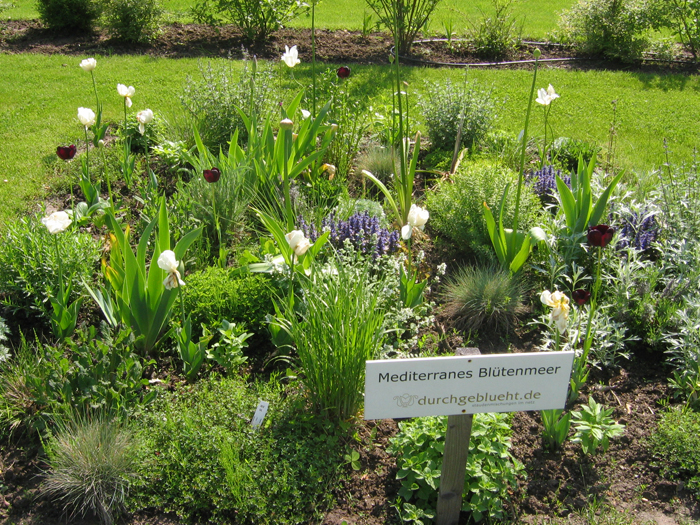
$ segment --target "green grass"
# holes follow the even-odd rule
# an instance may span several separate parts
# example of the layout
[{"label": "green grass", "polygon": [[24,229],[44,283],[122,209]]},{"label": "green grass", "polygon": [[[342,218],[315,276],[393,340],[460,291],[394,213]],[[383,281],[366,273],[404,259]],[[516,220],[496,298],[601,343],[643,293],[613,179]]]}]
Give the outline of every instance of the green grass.
[{"label": "green grass", "polygon": [[[557,25],[561,11],[574,5],[574,0],[516,0],[513,5],[514,15],[523,26],[523,35],[528,38],[543,39]],[[443,23],[452,23],[454,32],[462,36],[470,23],[476,23],[484,12],[488,17],[492,12],[491,0],[443,0],[438,6],[428,26],[428,33],[440,36],[444,34]],[[316,9],[316,24],[318,28],[362,30],[364,13],[372,14],[372,19],[376,24],[377,18],[364,0],[321,0]],[[172,21],[191,22],[190,9],[195,2],[191,0],[162,0],[163,6],[166,11],[168,19]],[[15,0],[12,7],[0,15],[4,19],[38,19],[35,0]],[[290,24],[293,27],[310,27],[310,16],[301,16]]]},{"label": "green grass", "polygon": [[[622,167],[648,170],[663,163],[663,139],[667,137],[674,161],[689,160],[700,135],[700,123],[694,116],[700,113],[700,79],[696,76],[646,74],[604,71],[571,71],[559,69],[541,69],[536,86],[554,85],[561,98],[554,103],[549,120],[556,135],[586,140],[606,146],[612,117],[611,101],[617,100],[617,156]],[[76,116],[78,106],[95,106],[89,76],[78,67],[80,57],[32,55],[0,55],[0,68],[9,73],[0,77],[0,93],[4,94],[0,114],[0,225],[28,208],[34,209],[55,180],[56,145],[79,141],[83,133]],[[179,109],[179,97],[187,74],[198,74],[197,59],[157,59],[144,56],[98,57],[97,80],[107,119],[115,121],[121,119],[121,100],[116,91],[117,82],[136,86],[133,111],[150,107],[158,116]],[[503,101],[496,126],[516,135],[522,129],[532,73],[528,71],[475,69],[468,71],[469,78],[493,87],[495,96]],[[350,85],[355,94],[373,105],[375,111],[389,102],[390,69],[382,66],[354,66]],[[412,99],[429,84],[449,78],[459,83],[464,76],[464,71],[405,67],[403,73]],[[530,134],[542,134],[541,107],[534,104]],[[303,85],[310,85],[308,63],[294,69],[296,79]]]}]

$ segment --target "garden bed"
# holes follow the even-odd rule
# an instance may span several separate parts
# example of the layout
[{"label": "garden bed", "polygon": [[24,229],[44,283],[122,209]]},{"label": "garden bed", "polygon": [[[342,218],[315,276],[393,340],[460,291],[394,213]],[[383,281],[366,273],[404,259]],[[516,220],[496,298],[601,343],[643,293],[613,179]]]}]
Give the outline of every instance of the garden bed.
[{"label": "garden bed", "polygon": [[[525,467],[526,476],[509,494],[505,506],[512,523],[555,523],[561,518],[570,523],[594,523],[596,513],[612,508],[631,523],[654,521],[660,524],[680,524],[700,517],[697,499],[684,483],[664,479],[659,459],[654,457],[649,440],[672,395],[667,383],[672,371],[661,365],[662,353],[637,344],[630,360],[620,360],[614,375],[594,369],[573,408],[580,408],[590,397],[614,409],[613,418],[626,426],[625,435],[615,440],[605,454],[584,456],[579,445],[567,441],[559,451],[547,451],[542,444],[540,413],[520,412],[512,417],[512,453]],[[10,21],[0,27],[0,52],[54,54],[73,56],[108,54],[142,54],[168,58],[219,57],[238,59],[251,55],[278,61],[285,45],[297,45],[303,61],[310,61],[309,30],[288,30],[278,31],[266,45],[248,47],[241,34],[230,27],[214,28],[201,25],[172,24],[150,45],[125,46],[107,39],[103,34],[65,37],[45,30],[36,22]],[[394,420],[354,422],[353,438],[342,443],[359,454],[357,469],[343,464],[341,478],[332,495],[335,502],[320,521],[325,525],[374,525],[402,523],[394,506],[401,484],[397,479],[396,459],[385,450],[400,428]],[[0,524],[33,525],[66,522],[82,525],[96,522],[94,517],[79,518],[67,517],[56,504],[37,494],[46,464],[37,440],[24,435],[0,449]],[[318,31],[317,36],[317,60],[339,64],[387,64],[393,42],[385,35],[338,31]],[[539,343],[540,331],[527,328],[502,339],[484,334],[479,345],[485,353],[532,351]],[[426,62],[480,62],[469,50],[449,49],[444,42],[426,42],[415,46],[413,59]],[[550,62],[548,67],[631,69],[638,71],[669,71],[659,64],[621,64],[578,56],[576,61]],[[420,335],[433,337],[435,353],[454,351],[463,341],[461,337],[450,335],[449,319],[440,317]],[[433,273],[439,264],[462,262],[442,243],[438,249],[422,236],[416,244],[426,252],[425,271]],[[173,514],[154,509],[150,512],[126,516],[121,522],[131,525],[174,525],[182,522]],[[147,378],[155,381],[168,380],[166,391],[176,391],[190,388],[171,359],[165,372],[149,368]],[[268,378],[272,367],[267,367],[275,348],[263,343],[242,373]],[[533,45],[517,49],[507,60],[523,63],[506,65],[511,68],[529,68]],[[541,46],[545,60],[569,58],[570,50],[556,46]],[[57,209],[67,207],[73,195],[50,196]],[[677,72],[697,73],[697,65],[687,63],[670,65]],[[94,321],[101,316],[93,304],[81,319]],[[128,189],[120,182],[113,187],[127,198],[131,197]],[[170,197],[177,181],[165,179]],[[436,288],[429,299],[443,300]],[[428,237],[436,234],[428,223]],[[469,522],[466,513],[460,523]],[[492,61],[481,59],[484,66]]]}]

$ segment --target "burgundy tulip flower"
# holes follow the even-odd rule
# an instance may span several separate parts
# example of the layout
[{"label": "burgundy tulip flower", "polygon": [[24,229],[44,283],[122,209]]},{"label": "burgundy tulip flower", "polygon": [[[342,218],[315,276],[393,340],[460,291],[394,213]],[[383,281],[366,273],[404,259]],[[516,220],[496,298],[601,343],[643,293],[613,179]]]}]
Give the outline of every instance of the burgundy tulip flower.
[{"label": "burgundy tulip flower", "polygon": [[350,68],[346,66],[341,66],[341,67],[337,69],[337,74],[338,78],[343,79],[345,79],[349,77],[351,72]]},{"label": "burgundy tulip flower", "polygon": [[605,247],[609,244],[612,239],[615,232],[614,228],[604,224],[601,224],[596,226],[589,228],[587,236],[588,244],[592,246]]},{"label": "burgundy tulip flower", "polygon": [[58,146],[56,152],[58,157],[63,160],[70,160],[74,158],[76,154],[77,150],[76,145],[72,145],[68,146]]},{"label": "burgundy tulip flower", "polygon": [[220,171],[218,168],[214,167],[209,170],[203,170],[203,175],[205,180],[209,183],[214,183],[218,181],[220,177]]},{"label": "burgundy tulip flower", "polygon": [[582,289],[577,289],[572,292],[572,298],[577,305],[582,306],[587,303],[590,298],[591,293],[586,290]]}]

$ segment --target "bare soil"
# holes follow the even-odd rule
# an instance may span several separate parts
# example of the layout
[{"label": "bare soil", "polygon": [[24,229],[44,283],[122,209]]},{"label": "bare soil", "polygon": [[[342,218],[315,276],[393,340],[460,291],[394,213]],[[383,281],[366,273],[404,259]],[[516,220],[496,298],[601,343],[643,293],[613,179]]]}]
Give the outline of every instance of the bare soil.
[{"label": "bare soil", "polygon": [[[516,412],[513,421],[512,453],[526,466],[527,476],[513,491],[509,508],[516,523],[542,523],[554,517],[568,517],[571,523],[585,523],[575,512],[593,501],[608,503],[627,512],[641,523],[651,520],[664,525],[700,518],[698,503],[683,487],[660,476],[647,441],[659,418],[660,404],[668,398],[666,373],[661,364],[661,356],[641,351],[614,378],[599,374],[590,379],[578,402],[585,402],[589,395],[615,409],[614,417],[626,426],[625,435],[612,443],[607,453],[589,457],[583,455],[578,445],[567,442],[561,451],[549,452],[543,448],[540,436],[542,429],[538,413]],[[100,54],[146,54],[161,57],[223,57],[240,58],[245,54],[278,60],[287,45],[297,45],[303,61],[311,60],[310,31],[283,29],[264,44],[250,44],[234,28],[176,24],[166,27],[157,40],[147,45],[126,46],[110,39],[102,33],[87,35],[62,35],[46,30],[36,21],[0,21],[0,52],[54,54],[81,56]],[[396,461],[385,452],[388,441],[399,430],[394,420],[365,422],[358,432],[364,442],[353,444],[362,457],[360,471],[348,470],[346,478],[335,494],[337,503],[326,515],[323,525],[357,524],[374,525],[401,523],[393,505],[400,485],[396,478]],[[37,442],[17,439],[0,447],[0,524],[45,525],[68,523],[83,525],[95,522],[94,518],[79,519],[63,515],[60,509],[36,496],[43,466]],[[364,35],[346,31],[317,31],[317,58],[323,62],[339,64],[388,64],[392,42],[387,34]],[[570,61],[545,62],[549,67],[627,69],[697,73],[697,66],[691,63],[664,65],[653,63],[618,64],[591,57],[576,56],[569,50],[556,46],[542,46],[543,59],[576,58]],[[479,63],[485,66],[491,61],[477,58],[467,49],[451,49],[443,43],[426,43],[417,46],[406,60],[436,66],[436,62]],[[174,516],[156,512],[128,517],[125,522],[131,525],[173,525],[179,523]],[[510,61],[531,59],[531,48],[525,46],[506,58]],[[487,340],[482,343],[490,351],[498,350],[499,343]],[[516,342],[525,349],[533,343],[525,337]],[[508,64],[502,67],[532,67],[527,64]],[[376,436],[370,440],[371,430],[377,426]],[[467,523],[469,516],[463,515],[460,523]]]}]

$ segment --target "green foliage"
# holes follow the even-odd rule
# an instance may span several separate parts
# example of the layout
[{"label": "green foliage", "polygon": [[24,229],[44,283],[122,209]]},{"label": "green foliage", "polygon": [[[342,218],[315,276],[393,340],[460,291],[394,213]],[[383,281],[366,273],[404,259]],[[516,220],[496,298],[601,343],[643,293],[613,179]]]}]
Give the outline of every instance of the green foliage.
[{"label": "green foliage", "polygon": [[273,73],[271,68],[258,68],[256,61],[245,60],[238,77],[235,76],[233,62],[228,61],[199,64],[200,79],[196,80],[188,76],[180,100],[188,118],[188,125],[183,126],[183,136],[177,138],[186,142],[189,148],[194,145],[193,128],[197,130],[205,146],[215,151],[221,148],[228,150],[227,144],[235,130],[239,130],[238,139],[244,144],[248,139],[247,130],[237,108],[243,109],[249,117],[253,118],[252,107],[255,111],[257,125],[264,121],[266,117],[272,115],[277,96],[273,87]]},{"label": "green foliage", "polygon": [[700,495],[700,413],[676,407],[662,413],[657,428],[650,438],[650,442],[654,455],[654,465],[660,467],[662,476],[685,482],[685,487],[697,496]]},{"label": "green foliage", "polygon": [[611,416],[613,408],[606,408],[601,404],[597,403],[591,395],[589,398],[588,405],[582,405],[581,411],[572,411],[571,416],[575,429],[575,433],[572,442],[581,444],[584,454],[594,454],[600,445],[603,453],[606,452],[609,446],[609,440],[624,433],[624,425],[618,423],[613,420]]},{"label": "green foliage", "polygon": [[223,320],[245,325],[258,334],[262,333],[265,327],[265,315],[272,313],[272,303],[275,293],[268,277],[259,274],[238,276],[234,270],[210,267],[204,270],[190,274],[187,280],[187,292],[185,296],[185,308],[192,320],[194,327],[198,328],[202,324],[212,327],[217,325]]},{"label": "green foliage", "polygon": [[110,36],[124,42],[135,43],[144,43],[152,40],[158,36],[163,13],[159,0],[111,0],[105,5],[104,22]]},{"label": "green foliage", "polygon": [[[137,423],[146,445],[140,452],[140,474],[129,493],[131,510],[153,507],[176,513],[185,522],[222,524],[229,523],[254,523],[264,525],[308,524],[318,521],[331,502],[331,485],[335,483],[342,461],[337,426],[310,416],[295,395],[288,395],[274,378],[268,383],[249,383],[246,378],[233,376],[228,378],[210,378],[171,393],[164,393],[150,409],[139,416]],[[260,398],[270,403],[266,418],[257,432],[249,424]]]},{"label": "green foliage", "polygon": [[[434,192],[428,192],[426,206],[430,213],[430,222],[433,229],[440,235],[452,242],[460,252],[493,261],[493,253],[485,219],[482,211],[484,201],[496,210],[506,185],[517,181],[517,174],[496,162],[488,160],[481,160],[473,163],[462,163],[453,177],[449,180],[440,182]],[[520,221],[521,229],[528,229],[536,224],[540,208],[539,198],[528,188],[524,186],[521,200]],[[507,199],[502,222],[507,226],[512,224],[515,208],[514,199]]]},{"label": "green foliage", "polygon": [[567,438],[570,427],[570,423],[572,414],[570,413],[563,414],[563,410],[550,409],[552,410],[544,410],[540,412],[543,428],[542,437],[544,446],[550,450],[555,451],[560,448]]},{"label": "green foliage", "polygon": [[[135,337],[134,346],[145,354],[151,352],[164,334],[177,294],[177,287],[168,288],[164,287],[164,280],[168,273],[157,265],[157,260],[163,252],[170,250],[170,234],[168,216],[164,196],[158,204],[157,216],[148,223],[140,239],[135,254],[129,242],[129,226],[124,231],[111,210],[106,215],[108,225],[110,229],[111,248],[109,264],[103,263],[103,269],[108,286],[97,290],[87,289],[101,309],[108,323],[114,327],[122,323],[131,329]],[[196,229],[182,237],[172,250],[176,259],[181,262],[188,247],[201,233],[201,229]],[[151,242],[150,238],[157,226],[157,233],[153,242],[152,256],[147,269],[146,256]]]},{"label": "green foliage", "polygon": [[72,31],[90,33],[94,30],[95,24],[100,15],[101,9],[99,2],[92,0],[37,0],[36,4],[40,19],[45,26],[53,30],[64,32]]},{"label": "green foliage", "polygon": [[412,44],[418,34],[428,22],[434,10],[441,0],[366,0],[367,4],[377,15],[382,25],[389,29],[398,45],[398,52],[402,55],[410,54]]},{"label": "green foliage", "polygon": [[696,61],[700,58],[700,2],[697,0],[659,0],[655,3],[661,10],[664,25],[670,28],[683,44],[692,54]]},{"label": "green foliage", "polygon": [[148,381],[143,378],[143,369],[155,362],[143,360],[133,352],[129,331],[120,331],[113,336],[107,329],[98,334],[94,326],[77,333],[77,341],[68,340],[65,345],[54,347],[37,342],[34,349],[25,340],[18,350],[14,358],[6,362],[0,372],[0,391],[2,395],[0,425],[10,430],[17,428],[30,431],[43,429],[47,420],[55,416],[72,412],[87,413],[96,409],[111,416],[125,417],[140,405],[150,403],[155,397],[155,391],[147,391]]},{"label": "green foliage", "polygon": [[10,223],[0,242],[0,303],[15,313],[47,315],[48,311],[46,303],[50,297],[57,297],[59,289],[59,256],[61,263],[63,276],[66,289],[70,287],[72,291],[69,302],[79,299],[82,282],[91,282],[99,259],[99,244],[89,233],[68,231],[53,237],[35,215]]},{"label": "green foliage", "polygon": [[[507,514],[502,501],[507,498],[510,490],[517,485],[517,478],[524,473],[524,467],[509,452],[510,444],[508,414],[475,414],[469,446],[462,510],[469,512],[476,522],[486,519],[505,519]],[[447,417],[425,417],[399,423],[400,432],[392,439],[388,451],[397,456],[398,478],[402,480],[399,495],[405,503],[411,501],[418,507],[430,515],[435,510],[443,458],[447,425]],[[404,503],[403,508],[404,512],[412,510]]]},{"label": "green foliage", "polygon": [[[202,224],[204,228],[203,233],[210,247],[210,259],[216,260],[218,251],[219,263],[223,262],[221,256],[225,257],[226,251],[233,240],[241,237],[246,223],[246,213],[249,205],[256,194],[257,186],[256,174],[245,161],[236,141],[239,136],[238,129],[233,134],[234,143],[227,156],[221,149],[218,156],[211,153],[202,141],[199,132],[195,129],[195,141],[198,151],[184,155],[184,162],[191,166],[189,182],[179,181],[177,186],[178,190],[174,198],[175,213],[182,218],[185,224]],[[210,183],[203,178],[203,171],[215,168],[221,170],[218,182]]]},{"label": "green foliage", "polygon": [[488,16],[482,11],[481,18],[477,24],[473,24],[469,32],[469,39],[479,56],[487,59],[498,60],[508,56],[521,42],[522,25],[518,27],[516,19],[513,15],[513,0],[491,0],[492,7],[494,12],[493,16]]},{"label": "green foliage", "polygon": [[11,356],[9,349],[5,344],[8,339],[8,334],[10,334],[10,330],[5,321],[1,316],[0,318],[0,365],[5,361]]},{"label": "green foliage", "polygon": [[565,172],[574,172],[578,167],[579,159],[582,158],[587,165],[601,151],[600,147],[592,143],[582,140],[565,137],[559,137],[552,142],[550,153],[555,165],[560,166]]},{"label": "green foliage", "polygon": [[356,172],[360,172],[364,170],[368,171],[372,174],[385,185],[390,185],[392,175],[397,171],[394,162],[395,158],[390,147],[373,145],[365,149],[360,155],[358,159]]},{"label": "green foliage", "polygon": [[495,101],[490,90],[481,89],[477,83],[467,82],[455,87],[450,79],[446,81],[427,85],[426,94],[420,97],[418,105],[423,115],[428,133],[433,147],[450,151],[454,150],[460,124],[463,118],[460,147],[474,147],[492,127],[496,118]]},{"label": "green foliage", "polygon": [[220,341],[214,344],[207,351],[207,358],[214,360],[221,366],[230,372],[243,365],[248,358],[242,354],[242,349],[248,346],[246,340],[254,334],[246,332],[245,326],[234,323],[230,323],[226,320],[222,320],[221,325],[218,329],[220,336]]},{"label": "green foliage", "polygon": [[526,288],[521,278],[510,274],[510,272],[496,265],[486,266],[466,266],[459,269],[446,282],[443,294],[446,314],[453,318],[456,325],[463,330],[486,330],[492,332],[503,330],[507,333],[512,326],[517,323],[518,317],[527,311],[523,302]]},{"label": "green foliage", "polygon": [[282,27],[289,21],[297,17],[302,8],[307,6],[298,0],[212,0],[211,6],[207,0],[202,0],[192,8],[193,16],[197,22],[217,25],[223,21],[218,16],[222,17],[224,21],[231,23],[241,29],[248,40],[263,41],[268,40],[271,34]]},{"label": "green foliage", "polygon": [[564,39],[576,44],[586,53],[601,54],[607,57],[627,61],[639,59],[649,43],[646,32],[651,27],[646,0],[579,0],[571,9],[564,12],[561,19],[560,28]]},{"label": "green foliage", "polygon": [[700,407],[700,361],[696,360],[686,360],[682,368],[674,370],[670,379],[669,377],[669,385],[673,392],[673,399],[679,399],[686,404],[686,406],[695,411],[699,411]]},{"label": "green foliage", "polygon": [[356,415],[362,404],[363,396],[365,361],[378,358],[385,338],[383,327],[384,311],[378,307],[377,290],[381,285],[370,278],[369,269],[345,266],[336,260],[335,271],[327,272],[314,271],[309,279],[301,278],[298,284],[302,292],[302,303],[287,308],[277,322],[291,337],[297,352],[301,369],[301,380],[315,409],[323,414],[340,421]]},{"label": "green foliage", "polygon": [[58,430],[50,439],[46,445],[49,469],[41,486],[41,492],[63,503],[65,511],[69,511],[71,515],[91,512],[95,514],[103,525],[111,525],[114,521],[115,515],[122,511],[130,482],[136,470],[136,442],[130,430],[121,424],[99,416],[91,418],[75,418],[59,425]]}]

